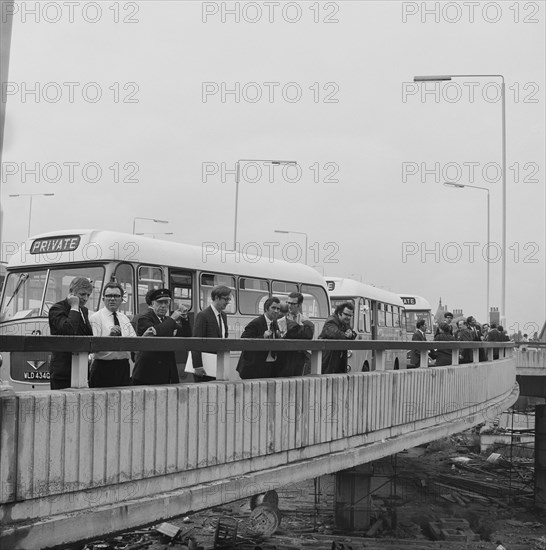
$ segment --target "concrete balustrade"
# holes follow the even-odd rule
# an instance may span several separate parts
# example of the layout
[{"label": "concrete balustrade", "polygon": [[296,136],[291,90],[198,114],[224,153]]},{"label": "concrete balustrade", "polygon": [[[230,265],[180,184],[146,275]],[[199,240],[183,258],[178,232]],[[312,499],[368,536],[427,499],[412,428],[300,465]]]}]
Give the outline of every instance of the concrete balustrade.
[{"label": "concrete balustrade", "polygon": [[[0,398],[0,521],[4,524],[0,545],[6,548],[40,548],[129,528],[246,497],[285,484],[356,466],[495,418],[518,397],[514,358],[508,355],[498,361],[435,368],[261,380],[103,389],[77,389],[17,394]],[[344,347],[381,350],[413,347],[412,343],[374,342],[208,340],[182,339],[175,344],[225,352],[229,349],[313,349],[315,372],[321,350]],[[70,345],[80,353],[124,344],[123,339],[138,348],[172,349],[174,339],[78,338]],[[10,348],[39,349],[42,345],[67,346],[63,337],[14,337]],[[415,343],[417,349],[438,348],[438,343]],[[501,343],[502,352],[511,346]],[[476,345],[464,342],[464,349]]]}]

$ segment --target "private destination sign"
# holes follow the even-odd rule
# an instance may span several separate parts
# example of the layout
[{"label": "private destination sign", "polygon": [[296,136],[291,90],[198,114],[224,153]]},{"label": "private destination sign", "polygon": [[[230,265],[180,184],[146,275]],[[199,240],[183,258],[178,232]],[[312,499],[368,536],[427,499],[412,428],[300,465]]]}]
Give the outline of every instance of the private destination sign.
[{"label": "private destination sign", "polygon": [[56,252],[67,252],[76,250],[80,243],[80,235],[69,235],[62,237],[48,237],[37,239],[32,243],[30,251],[31,254],[42,254]]}]

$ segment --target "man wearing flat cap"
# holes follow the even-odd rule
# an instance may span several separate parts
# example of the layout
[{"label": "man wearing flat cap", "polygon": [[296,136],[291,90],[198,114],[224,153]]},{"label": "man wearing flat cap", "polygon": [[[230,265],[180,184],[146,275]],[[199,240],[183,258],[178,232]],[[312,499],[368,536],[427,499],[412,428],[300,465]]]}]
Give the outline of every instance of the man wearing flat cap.
[{"label": "man wearing flat cap", "polygon": [[[169,316],[169,312],[172,296],[169,288],[151,289],[146,298],[150,305],[149,311],[139,316],[137,323],[137,335],[147,337],[191,337],[192,333],[186,306],[182,305]],[[149,351],[138,352],[133,372],[132,379],[134,385],[163,384],[178,383],[179,379],[174,351]]]}]

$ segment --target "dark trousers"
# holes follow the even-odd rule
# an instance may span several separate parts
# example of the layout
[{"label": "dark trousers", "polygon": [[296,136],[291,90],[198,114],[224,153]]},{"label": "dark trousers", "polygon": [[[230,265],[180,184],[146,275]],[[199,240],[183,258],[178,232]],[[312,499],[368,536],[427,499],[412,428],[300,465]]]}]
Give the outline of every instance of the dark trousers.
[{"label": "dark trousers", "polygon": [[92,364],[89,380],[89,388],[95,388],[125,386],[130,385],[130,367],[128,359],[107,360],[95,359]]}]

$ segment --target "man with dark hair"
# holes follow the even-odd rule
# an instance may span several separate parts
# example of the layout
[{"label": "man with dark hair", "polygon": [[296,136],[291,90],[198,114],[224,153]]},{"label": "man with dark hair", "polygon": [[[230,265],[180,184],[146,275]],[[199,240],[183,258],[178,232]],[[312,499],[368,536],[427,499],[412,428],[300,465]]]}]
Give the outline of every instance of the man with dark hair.
[{"label": "man with dark hair", "polygon": [[[351,324],[354,314],[354,305],[350,302],[343,302],[336,307],[333,315],[329,316],[318,339],[350,340],[354,340],[357,335],[351,328]],[[343,373],[347,372],[347,361],[348,355],[347,350],[328,350],[323,352],[322,363],[322,374],[326,374]]]},{"label": "man with dark hair", "polygon": [[[193,337],[206,338],[228,338],[228,319],[225,310],[232,298],[230,288],[223,285],[216,285],[211,292],[211,297],[212,303],[202,311],[197,314],[195,321],[193,332]],[[214,378],[211,364],[216,362],[216,355],[205,353],[204,357],[201,351],[191,351],[195,381],[202,382],[216,379]],[[208,365],[204,367],[203,360],[203,356]],[[205,370],[209,368],[209,373]]]},{"label": "man with dark hair", "polygon": [[[450,334],[453,334],[453,323],[452,325],[453,319],[453,313],[446,311],[444,314],[444,320],[443,322],[448,324],[449,326],[449,330]],[[442,333],[438,325],[436,328],[434,336],[435,338],[437,335]]]},{"label": "man with dark hair", "polygon": [[[491,323],[490,328],[488,332],[486,341],[491,342],[498,342],[502,341],[502,336],[499,331],[496,323]],[[494,347],[493,352],[493,360],[499,359],[499,349]]]},{"label": "man with dark hair", "polygon": [[[254,319],[246,326],[241,338],[254,338],[277,339],[282,337],[277,321],[280,311],[280,300],[276,297],[269,297],[264,304],[264,314]],[[242,351],[237,367],[241,379],[260,378],[268,378],[274,376],[277,359],[275,352],[263,351]]]},{"label": "man with dark hair", "polygon": [[[104,307],[89,317],[94,336],[113,336],[136,337],[135,331],[130,321],[126,315],[119,311],[124,295],[123,287],[118,282],[110,282],[103,287],[103,297]],[[130,352],[124,351],[103,351],[95,353],[91,366],[89,382],[89,387],[113,387],[130,385]]]},{"label": "man with dark hair", "polygon": [[[302,312],[302,306],[304,298],[303,294],[299,292],[290,292],[285,303],[288,309],[284,318],[286,323],[285,338],[290,339],[313,339],[315,326]],[[303,350],[302,351],[284,352],[279,355],[278,361],[277,376],[281,377],[294,376],[301,376],[310,371],[310,352]]]},{"label": "man with dark hair", "polygon": [[[183,304],[169,316],[170,305],[172,296],[170,290],[165,288],[152,290],[148,297],[151,303],[150,311],[139,316],[137,324],[137,335],[147,337],[190,337],[192,333],[188,316],[187,309]],[[133,385],[162,384],[179,383],[175,353],[171,351],[150,351],[138,352],[132,378]]]},{"label": "man with dark hair", "polygon": [[[419,319],[416,324],[416,329],[412,337],[412,341],[426,341],[426,333],[427,325],[425,319]],[[410,357],[410,364],[407,368],[418,368],[420,365],[420,350],[412,349]],[[437,335],[442,332],[437,331]]]},{"label": "man with dark hair", "polygon": [[[67,298],[51,306],[49,313],[49,323],[51,335],[89,336],[93,334],[89,321],[88,310],[85,306],[93,291],[93,286],[87,277],[75,277],[70,284]],[[71,387],[71,372],[72,356],[71,352],[52,352],[50,364],[50,386],[52,390]]]}]

